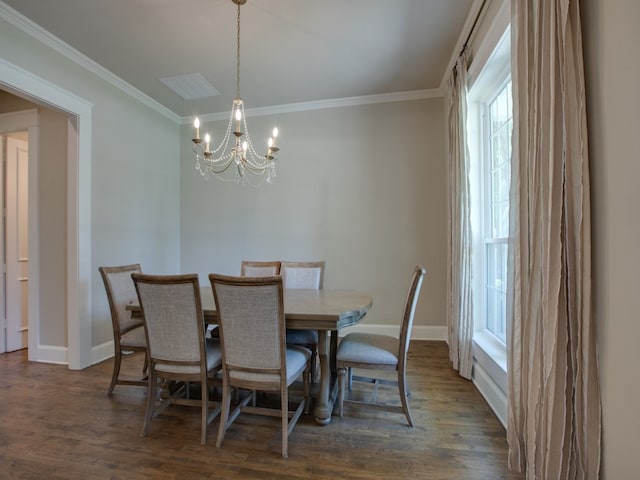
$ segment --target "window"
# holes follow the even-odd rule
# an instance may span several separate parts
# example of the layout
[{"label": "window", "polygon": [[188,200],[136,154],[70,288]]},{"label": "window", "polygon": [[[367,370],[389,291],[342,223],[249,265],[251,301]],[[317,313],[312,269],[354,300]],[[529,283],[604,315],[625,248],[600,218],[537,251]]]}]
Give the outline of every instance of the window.
[{"label": "window", "polygon": [[468,139],[471,162],[471,193],[472,227],[474,238],[472,258],[474,272],[473,287],[474,319],[476,330],[504,350],[506,343],[507,326],[506,309],[506,286],[509,225],[509,203],[511,136],[513,125],[513,115],[512,86],[510,74],[510,33],[508,28],[475,77],[475,81],[469,91]]},{"label": "window", "polygon": [[486,139],[488,154],[482,169],[486,191],[482,208],[484,221],[484,268],[485,284],[484,288],[486,329],[498,338],[502,343],[506,344],[506,294],[507,254],[509,227],[509,195],[511,144],[511,134],[513,125],[511,83],[510,77],[486,108]]},{"label": "window", "polygon": [[489,2],[497,8],[484,34],[474,42],[468,78],[468,102],[467,135],[470,160],[470,191],[471,225],[473,237],[472,254],[472,288],[474,316],[473,354],[474,358],[473,377],[475,385],[506,428],[508,412],[507,350],[506,344],[510,321],[506,316],[506,284],[509,225],[509,206],[511,133],[513,128],[511,67],[510,4],[508,0]]}]

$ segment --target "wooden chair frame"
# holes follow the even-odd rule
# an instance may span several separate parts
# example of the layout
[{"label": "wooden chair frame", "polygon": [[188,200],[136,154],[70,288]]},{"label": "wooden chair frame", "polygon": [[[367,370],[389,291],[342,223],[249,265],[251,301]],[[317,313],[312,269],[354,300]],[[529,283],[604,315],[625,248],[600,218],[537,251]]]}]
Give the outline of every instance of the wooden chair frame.
[{"label": "wooden chair frame", "polygon": [[[338,374],[338,416],[343,417],[343,407],[345,403],[355,404],[365,407],[400,413],[404,414],[410,427],[414,427],[414,423],[408,403],[409,391],[406,378],[407,355],[409,347],[414,315],[422,284],[426,271],[422,266],[418,265],[414,271],[406,299],[398,342],[397,363],[369,363],[343,359],[340,358],[342,343],[338,348],[336,359]],[[370,402],[351,400],[345,399],[346,389],[352,390],[352,380],[364,381],[374,384],[374,400]],[[380,384],[386,384],[398,387],[401,402],[401,406],[377,402],[377,389]],[[364,369],[371,371],[397,371],[397,381],[383,380],[372,376],[368,377],[364,376],[358,377],[352,375],[352,368]],[[368,334],[363,339],[361,345],[366,345],[366,338],[390,338],[382,335]],[[342,342],[349,341],[352,335],[359,334],[348,334]]]},{"label": "wooden chair frame", "polygon": [[[215,374],[221,370],[221,362],[207,370],[207,353],[205,335],[205,327],[198,278],[198,274],[170,275],[147,275],[135,272],[132,277],[138,296],[143,317],[149,350],[149,369],[146,413],[141,435],[146,437],[152,420],[170,405],[174,404],[201,407],[201,443],[206,444],[207,426],[221,412],[221,402],[209,401],[209,387],[216,385]],[[168,286],[189,284],[192,288],[195,307],[195,315],[193,327],[197,329],[199,356],[198,361],[190,361],[171,359],[171,352],[156,352],[154,344],[150,342],[149,328],[154,328],[154,320],[149,317],[149,301],[141,289],[142,285],[149,286]],[[181,382],[176,390],[165,398],[160,395],[160,380],[167,382]],[[190,382],[199,382],[201,386],[201,399],[190,399],[188,389]],[[166,371],[173,366],[180,367],[198,367],[196,372],[176,372]],[[182,324],[175,328],[184,328]],[[165,366],[159,369],[159,365]]]},{"label": "wooden chair frame", "polygon": [[[281,418],[282,434],[281,451],[283,459],[288,457],[288,438],[306,407],[309,399],[310,352],[302,347],[290,347],[286,346],[284,307],[282,280],[281,276],[261,277],[238,277],[210,274],[209,277],[214,295],[218,314],[220,338],[222,347],[223,367],[223,392],[222,409],[216,446],[221,447],[225,433],[241,412],[245,412]],[[219,290],[223,286],[246,287],[277,286],[277,294],[279,331],[280,367],[271,369],[263,368],[251,368],[240,365],[232,365],[228,363],[228,354],[225,342],[227,316],[225,303],[221,303],[221,295]],[[301,373],[303,377],[304,398],[294,410],[289,410],[289,385],[287,381],[288,375],[287,368],[287,352],[288,348],[298,348],[307,357],[302,371],[294,373],[297,378]],[[256,406],[256,391],[264,391],[279,392],[281,401],[281,409],[267,408]],[[231,371],[247,374],[276,375],[279,379],[278,383],[258,379],[260,378],[246,379],[232,378]],[[230,412],[231,388],[249,391]]]},{"label": "wooden chair frame", "polygon": [[[146,386],[148,381],[143,378],[136,380],[120,378],[120,371],[124,352],[133,351],[145,352],[145,361],[143,366],[142,375],[144,376],[148,367],[148,358],[146,345],[136,345],[128,344],[121,338],[126,334],[138,328],[143,332],[144,327],[142,319],[138,322],[131,322],[127,327],[123,327],[124,323],[120,317],[120,307],[112,280],[112,275],[132,273],[141,273],[141,268],[140,264],[129,264],[131,265],[114,266],[110,267],[104,266],[98,268],[104,283],[110,310],[112,322],[114,349],[114,362],[111,381],[107,394],[111,398],[116,385],[123,385]],[[131,291],[135,299],[135,286],[131,280]]]}]

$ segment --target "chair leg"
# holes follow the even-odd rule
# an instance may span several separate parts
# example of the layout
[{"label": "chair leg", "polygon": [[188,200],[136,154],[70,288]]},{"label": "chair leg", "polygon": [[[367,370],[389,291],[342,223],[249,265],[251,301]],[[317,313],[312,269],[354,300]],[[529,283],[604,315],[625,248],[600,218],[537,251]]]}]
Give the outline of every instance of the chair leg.
[{"label": "chair leg", "polygon": [[206,382],[206,375],[201,387],[201,445],[206,443],[207,430],[208,416],[208,388]]},{"label": "chair leg", "polygon": [[227,425],[229,416],[230,404],[231,388],[228,384],[225,377],[223,381],[222,394],[222,403],[219,424],[216,446],[218,448],[222,445],[223,439],[228,425]]},{"label": "chair leg", "polygon": [[339,368],[337,372],[338,378],[338,411],[339,417],[343,417],[343,408],[344,402],[345,392],[347,385],[347,372],[345,368]]},{"label": "chair leg", "polygon": [[311,382],[316,384],[317,380],[317,370],[318,358],[317,345],[311,345],[310,347],[312,352],[311,359]]},{"label": "chair leg", "polygon": [[304,409],[304,413],[308,415],[310,408],[310,384],[313,378],[313,371],[310,369],[306,369],[303,374],[303,392],[305,405]]},{"label": "chair leg", "polygon": [[149,362],[148,351],[145,351],[145,358],[142,372],[144,378],[148,373]]},{"label": "chair leg", "polygon": [[121,364],[121,355],[120,351],[116,351],[114,355],[114,363],[111,382],[107,394],[109,398],[113,395],[113,391],[115,387],[119,375]]},{"label": "chair leg", "polygon": [[147,404],[145,418],[142,431],[140,435],[144,437],[147,435],[151,421],[153,417],[155,403],[157,395],[157,380],[154,372],[150,370],[149,375],[147,391]]},{"label": "chair leg", "polygon": [[289,430],[288,425],[289,421],[288,406],[288,395],[286,389],[281,396],[281,416],[282,438],[282,458],[288,458],[288,438]]},{"label": "chair leg", "polygon": [[407,419],[409,426],[413,428],[414,424],[413,419],[410,410],[408,402],[408,395],[409,393],[406,382],[406,376],[405,372],[398,372],[398,384],[400,397],[404,413]]},{"label": "chair leg", "polygon": [[332,372],[337,370],[336,357],[338,346],[339,340],[339,336],[337,331],[331,331],[330,334],[329,356],[330,360],[330,369]]}]

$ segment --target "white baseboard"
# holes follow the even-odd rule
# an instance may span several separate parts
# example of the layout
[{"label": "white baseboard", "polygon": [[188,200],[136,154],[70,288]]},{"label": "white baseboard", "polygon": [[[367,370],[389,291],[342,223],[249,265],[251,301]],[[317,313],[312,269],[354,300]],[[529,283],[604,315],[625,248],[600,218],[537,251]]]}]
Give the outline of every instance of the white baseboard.
[{"label": "white baseboard", "polygon": [[[367,324],[359,324],[354,326],[344,328],[340,330],[340,338],[351,332],[359,332],[381,334],[398,337],[399,333],[399,325]],[[418,326],[414,325],[411,337],[414,340],[430,340],[447,341],[447,326]]]},{"label": "white baseboard", "polygon": [[[68,349],[65,347],[60,347],[39,345],[35,357],[33,358],[30,351],[29,360],[47,363],[62,364],[68,364]],[[447,341],[447,326],[413,326],[412,339],[417,340],[430,340]],[[341,337],[352,331],[383,334],[397,337],[399,333],[399,326],[395,325],[370,325],[364,324],[345,328],[339,331]],[[93,346],[91,352],[91,364],[94,365],[114,356],[114,348],[113,339],[99,345]]]},{"label": "white baseboard", "polygon": [[[67,365],[69,364],[67,347],[63,347],[44,345],[40,345],[34,350],[29,348],[29,361],[32,361],[45,363]],[[99,345],[92,347],[91,356],[91,366],[114,356],[114,342],[112,340]]]},{"label": "white baseboard", "polygon": [[38,345],[34,352],[30,347],[28,354],[29,361],[56,364],[68,365],[68,348],[64,347],[45,345]]},{"label": "white baseboard", "polygon": [[110,340],[99,345],[92,347],[91,356],[91,364],[94,365],[114,356],[114,341]]}]

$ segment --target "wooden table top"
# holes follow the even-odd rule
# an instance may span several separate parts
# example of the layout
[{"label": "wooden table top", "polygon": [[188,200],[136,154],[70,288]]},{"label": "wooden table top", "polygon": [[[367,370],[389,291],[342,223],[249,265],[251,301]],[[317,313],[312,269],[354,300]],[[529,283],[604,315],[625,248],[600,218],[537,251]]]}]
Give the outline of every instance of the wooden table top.
[{"label": "wooden table top", "polygon": [[[287,328],[301,329],[338,330],[344,327],[357,324],[372,306],[372,297],[365,293],[354,290],[346,290],[324,289],[317,290],[297,289],[284,289],[284,305]],[[217,323],[217,313],[211,287],[201,287],[201,298],[205,322],[213,324]],[[139,312],[139,305],[132,304],[126,308],[135,313]]]}]

